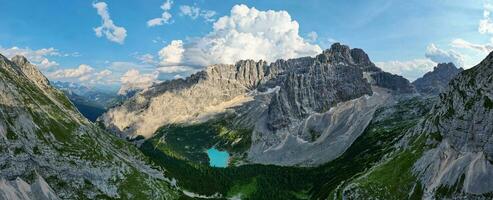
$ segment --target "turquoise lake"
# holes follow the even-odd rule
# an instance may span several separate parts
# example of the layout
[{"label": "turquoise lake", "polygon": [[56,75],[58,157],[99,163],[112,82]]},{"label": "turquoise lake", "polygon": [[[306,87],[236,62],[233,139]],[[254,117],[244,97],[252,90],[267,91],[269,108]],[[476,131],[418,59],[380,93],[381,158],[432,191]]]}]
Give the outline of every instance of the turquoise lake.
[{"label": "turquoise lake", "polygon": [[207,154],[209,158],[210,161],[209,164],[211,167],[219,167],[224,168],[228,166],[229,154],[228,152],[224,151],[220,151],[215,148],[211,148],[207,150]]}]

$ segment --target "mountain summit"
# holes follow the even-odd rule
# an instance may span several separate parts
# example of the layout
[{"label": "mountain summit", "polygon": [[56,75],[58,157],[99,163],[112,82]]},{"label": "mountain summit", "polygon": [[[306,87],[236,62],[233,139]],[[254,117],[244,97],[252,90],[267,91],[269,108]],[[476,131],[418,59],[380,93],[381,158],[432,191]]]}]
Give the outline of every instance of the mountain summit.
[{"label": "mountain summit", "polygon": [[[391,93],[414,93],[414,87],[403,77],[384,72],[373,64],[366,53],[360,49],[352,49],[337,42],[318,56],[276,61],[269,64],[263,61],[244,60],[232,65],[221,64],[209,66],[204,70],[184,79],[173,80],[162,83],[138,94],[118,107],[111,109],[100,120],[111,130],[118,134],[131,138],[141,135],[147,138],[152,137],[159,128],[175,124],[187,125],[201,123],[214,119],[227,117],[234,128],[252,130],[247,138],[236,138],[249,144],[248,159],[253,162],[287,165],[301,164],[306,165],[317,165],[337,157],[361,134],[371,119],[374,111],[389,98]],[[282,156],[287,152],[292,152],[292,156]]]},{"label": "mountain summit", "polygon": [[437,95],[446,89],[450,81],[459,73],[463,71],[463,68],[458,68],[452,63],[441,63],[434,67],[433,71],[426,73],[423,77],[419,78],[412,83],[420,93],[424,94]]}]

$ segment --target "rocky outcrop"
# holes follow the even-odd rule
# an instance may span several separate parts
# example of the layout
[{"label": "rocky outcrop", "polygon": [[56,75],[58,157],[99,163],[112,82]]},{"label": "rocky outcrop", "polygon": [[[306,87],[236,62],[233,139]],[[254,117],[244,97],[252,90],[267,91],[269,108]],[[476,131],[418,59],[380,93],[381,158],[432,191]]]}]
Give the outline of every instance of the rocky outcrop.
[{"label": "rocky outcrop", "polygon": [[158,128],[167,124],[206,121],[216,114],[226,112],[229,107],[240,105],[245,102],[252,99],[246,94],[251,91],[262,81],[267,78],[265,75],[267,65],[261,61],[257,62],[250,60],[239,62],[235,65],[214,65],[209,67],[204,71],[195,74],[184,80],[180,79],[165,82],[140,93],[125,102],[120,106],[110,110],[102,116],[103,123],[109,128],[115,132],[121,134],[126,137],[133,137],[140,135],[147,137],[151,137]]},{"label": "rocky outcrop", "polygon": [[36,66],[31,64],[24,56],[17,55],[12,58],[12,62],[17,66],[19,67],[23,74],[24,74],[31,80],[40,87],[47,89],[49,86],[49,82],[47,78],[38,70]]},{"label": "rocky outcrop", "polygon": [[450,81],[459,73],[463,71],[462,67],[457,69],[453,63],[441,63],[434,67],[433,71],[426,73],[423,77],[419,78],[413,82],[414,87],[415,86],[419,93],[423,94],[432,95],[437,95],[446,89]]},{"label": "rocky outcrop", "polygon": [[487,197],[481,195],[493,193],[493,83],[493,54],[491,54],[477,66],[462,72],[453,79],[446,90],[440,95],[440,99],[431,112],[429,116],[415,132],[434,136],[426,142],[436,147],[425,152],[414,166],[414,171],[418,176],[425,189],[425,197],[432,198],[444,198],[439,195],[447,195],[465,199],[472,198],[481,199]]},{"label": "rocky outcrop", "polygon": [[[272,114],[269,118],[271,129],[279,128],[290,122],[288,118],[297,117],[306,117],[307,113],[325,111],[339,102],[356,98],[366,94],[371,94],[370,86],[362,77],[360,73],[385,74],[370,61],[367,54],[360,49],[351,49],[347,46],[336,43],[330,48],[314,58],[309,57],[286,60],[279,60],[270,64],[263,61],[256,62],[252,60],[239,61],[234,65],[212,65],[186,79],[180,79],[164,82],[138,94],[120,106],[110,110],[101,118],[102,122],[113,131],[127,137],[134,137],[138,135],[149,137],[160,127],[166,124],[203,121],[218,113],[225,112],[227,107],[238,106],[254,99],[255,92],[264,92],[277,86],[281,88],[279,95],[273,100],[270,110]],[[400,88],[413,87],[404,83],[395,87],[393,83],[401,80],[397,76],[388,74],[389,81],[378,79],[374,82],[376,86],[381,86],[407,92]]]},{"label": "rocky outcrop", "polygon": [[408,80],[401,76],[392,74],[387,72],[379,71],[377,72],[369,72],[367,76],[371,83],[378,86],[385,88],[388,88],[398,93],[415,93],[416,91],[415,89],[412,85]]},{"label": "rocky outcrop", "polygon": [[294,165],[303,166],[314,166],[322,164],[332,160],[338,157],[348,149],[351,145],[363,132],[371,120],[376,109],[389,100],[390,96],[390,90],[374,87],[372,95],[365,95],[361,97],[339,103],[328,110],[324,112],[313,112],[303,118],[293,118],[286,127],[272,131],[269,123],[264,123],[268,121],[269,112],[261,115],[255,127],[252,138],[252,146],[248,153],[249,160],[256,163],[283,165],[290,166]]},{"label": "rocky outcrop", "polygon": [[[337,43],[316,57],[308,57],[277,61],[269,64],[263,61],[244,60],[232,65],[213,65],[185,79],[179,79],[165,82],[139,93],[119,107],[114,108],[105,113],[100,120],[115,133],[131,138],[140,135],[149,138],[162,126],[173,124],[185,124],[203,122],[226,113],[233,115],[232,123],[239,127],[254,130],[252,134],[252,146],[249,152],[249,161],[271,164],[292,165],[316,165],[336,157],[347,148],[364,129],[376,108],[388,99],[388,93],[409,93],[414,91],[412,85],[404,78],[384,72],[373,64],[366,53],[360,49],[351,49],[347,46]],[[328,144],[320,141],[316,142],[319,137],[333,139],[333,137],[346,138],[336,150],[330,148]],[[358,127],[352,127],[341,120],[334,119],[338,116],[352,117],[347,119],[359,123]],[[287,151],[294,152],[292,159],[276,160],[270,158],[281,157]],[[312,147],[289,147],[283,144],[289,140],[295,141],[299,145]],[[345,102],[360,106],[352,109],[341,105]],[[329,137],[330,129],[340,130]],[[320,152],[300,154],[301,151],[312,152],[316,150]],[[372,89],[372,85],[378,90],[377,96]],[[325,117],[315,117],[316,114]],[[319,127],[309,128],[302,126]],[[346,114],[333,114],[341,112]]]},{"label": "rocky outcrop", "polygon": [[[286,69],[275,78],[271,79],[264,84],[259,89],[279,87],[278,91],[274,93],[271,101],[268,106],[267,116],[268,128],[273,131],[279,130],[288,126],[298,119],[303,119],[314,113],[319,113],[326,112],[337,103],[346,101],[360,97],[365,94],[371,94],[371,90],[370,86],[362,76],[362,70],[357,66],[342,64],[331,65],[325,62],[314,62],[306,67],[290,69]],[[274,68],[280,68],[283,66],[295,66],[299,64],[292,64],[293,61],[279,61],[270,66]]]},{"label": "rocky outcrop", "polygon": [[35,179],[32,184],[27,183],[27,182],[20,178],[10,181],[4,179],[0,179],[0,199],[13,200],[57,200],[59,199],[53,190],[48,184],[41,176],[37,175]]},{"label": "rocky outcrop", "polygon": [[[419,95],[418,98],[425,98],[436,102],[431,109],[414,127],[403,129],[402,138],[394,145],[395,149],[389,152],[381,162],[373,166],[364,173],[354,177],[338,186],[337,194],[341,193],[343,199],[491,199],[493,191],[493,53],[490,53],[481,63],[470,69],[461,72],[452,79],[445,90],[437,96],[433,95],[427,96]],[[458,70],[451,64],[440,64],[434,71],[427,74],[420,82],[425,82],[440,77],[446,79],[451,75],[443,72],[454,72]],[[436,92],[437,89],[428,84],[432,90],[427,90]],[[448,83],[438,83],[442,85]]]},{"label": "rocky outcrop", "polygon": [[64,94],[50,86],[47,80],[37,68],[28,62],[24,57],[16,56],[11,61],[0,55],[0,197],[27,199],[34,197],[34,199],[55,199],[54,194],[62,199],[130,198],[134,195],[150,198],[165,199],[172,198],[177,192],[173,190],[162,173],[154,169],[147,163],[140,152],[134,147],[105,132],[84,118],[80,114]]}]

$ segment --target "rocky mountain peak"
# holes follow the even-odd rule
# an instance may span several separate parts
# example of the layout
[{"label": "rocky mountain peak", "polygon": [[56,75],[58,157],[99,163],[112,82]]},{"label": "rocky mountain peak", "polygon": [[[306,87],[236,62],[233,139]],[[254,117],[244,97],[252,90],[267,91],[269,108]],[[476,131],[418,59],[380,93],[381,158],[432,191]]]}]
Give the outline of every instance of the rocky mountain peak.
[{"label": "rocky mountain peak", "polygon": [[23,66],[29,64],[31,64],[26,57],[25,57],[21,55],[17,55],[13,57],[12,57],[11,61],[15,63],[15,64],[19,66]]},{"label": "rocky mountain peak", "polygon": [[350,51],[350,47],[347,45],[342,44],[338,42],[337,42],[333,44],[332,44],[329,50],[329,51],[334,52],[344,52],[342,53],[348,52]]},{"label": "rocky mountain peak", "polygon": [[[343,63],[352,65],[356,65],[360,68],[365,72],[372,72],[385,73],[373,63],[371,61],[367,53],[363,50],[359,48],[355,48],[351,49],[349,46],[338,43],[333,43],[329,49],[325,50],[322,54],[317,56],[317,59],[321,62]],[[394,75],[388,74],[392,77]]]},{"label": "rocky mountain peak", "polygon": [[329,58],[333,58],[329,60],[336,61],[344,61],[352,64],[363,65],[373,65],[368,55],[364,50],[359,48],[355,48],[351,49],[349,46],[338,43],[333,43],[331,47],[323,52],[323,55],[327,56]]},{"label": "rocky mountain peak", "polygon": [[336,62],[344,62],[354,64],[353,58],[352,58],[351,54],[351,50],[349,46],[338,43],[333,43],[330,48],[326,50],[320,55],[317,57],[320,57],[325,61],[338,63]]},{"label": "rocky mountain peak", "polygon": [[458,68],[452,63],[441,63],[434,67],[433,71],[427,73],[422,77],[414,81],[413,84],[416,88],[421,94],[433,95],[437,95],[445,89],[448,85],[451,80],[459,73],[464,70],[462,68]]},{"label": "rocky mountain peak", "polygon": [[439,71],[452,70],[456,70],[457,68],[453,63],[449,62],[450,63],[439,63],[436,67],[435,66],[433,71]]},{"label": "rocky mountain peak", "polygon": [[40,86],[40,87],[45,88],[49,85],[49,81],[41,72],[37,67],[29,62],[27,58],[21,55],[15,55],[11,60],[22,72],[24,75],[34,82]]},{"label": "rocky mountain peak", "polygon": [[371,62],[368,55],[361,49],[359,48],[354,48],[350,50],[351,56],[356,64],[367,64],[371,63]]}]

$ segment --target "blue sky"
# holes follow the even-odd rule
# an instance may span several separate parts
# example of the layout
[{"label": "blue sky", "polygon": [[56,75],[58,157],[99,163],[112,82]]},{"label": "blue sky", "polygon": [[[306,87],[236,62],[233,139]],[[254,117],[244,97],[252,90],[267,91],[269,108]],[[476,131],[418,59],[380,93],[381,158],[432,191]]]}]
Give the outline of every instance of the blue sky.
[{"label": "blue sky", "polygon": [[[385,70],[402,75],[412,80],[431,69],[436,62],[452,61],[466,68],[471,67],[478,62],[490,51],[493,28],[489,14],[491,7],[487,1],[431,0],[404,1],[390,0],[339,0],[335,1],[321,0],[260,0],[256,1],[178,0],[171,2],[164,0],[108,0],[104,1],[62,0],[41,1],[27,0],[6,1],[0,0],[0,5],[3,9],[0,13],[0,53],[11,56],[15,53],[25,54],[32,62],[40,65],[43,71],[50,79],[79,82],[90,85],[110,85],[117,87],[122,84],[128,87],[145,87],[155,81],[186,76],[205,65],[220,62],[233,62],[248,56],[270,60],[281,58],[316,54],[318,50],[328,48],[332,42],[336,41],[365,50],[373,61]],[[108,13],[115,27],[125,30],[126,36],[111,40],[103,32],[100,38],[94,29],[102,25],[102,17],[97,11],[98,7]],[[168,20],[161,18],[161,25],[149,26],[149,20],[162,17],[164,12],[170,15]],[[220,23],[216,21],[223,16],[229,18]],[[232,13],[234,6],[244,4],[236,9],[236,14]],[[278,52],[279,49],[293,49],[292,51]],[[215,24],[222,24],[217,30],[213,28]],[[254,23],[243,27],[239,23]],[[291,44],[284,44],[290,41],[298,41]],[[277,30],[266,30],[272,26]],[[217,48],[226,50],[216,52]],[[235,18],[243,14],[248,16]]]}]

